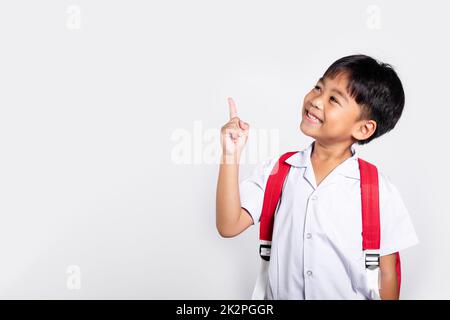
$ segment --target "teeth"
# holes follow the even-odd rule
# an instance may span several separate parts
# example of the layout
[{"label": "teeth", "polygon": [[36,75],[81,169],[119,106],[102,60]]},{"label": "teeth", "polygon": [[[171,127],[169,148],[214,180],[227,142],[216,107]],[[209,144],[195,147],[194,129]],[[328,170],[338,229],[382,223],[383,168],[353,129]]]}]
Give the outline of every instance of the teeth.
[{"label": "teeth", "polygon": [[321,121],[319,119],[308,112],[307,111],[307,116],[312,119],[316,121]]}]

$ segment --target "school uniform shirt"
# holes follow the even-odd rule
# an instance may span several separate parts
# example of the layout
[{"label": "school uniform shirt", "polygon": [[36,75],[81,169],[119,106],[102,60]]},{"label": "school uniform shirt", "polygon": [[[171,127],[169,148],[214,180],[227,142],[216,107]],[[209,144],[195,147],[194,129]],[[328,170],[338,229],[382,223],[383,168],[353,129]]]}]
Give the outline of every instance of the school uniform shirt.
[{"label": "school uniform shirt", "polygon": [[[268,270],[269,278],[266,290],[266,299],[369,299],[369,291],[366,280],[365,259],[362,247],[362,222],[360,176],[357,152],[352,145],[352,156],[341,163],[317,186],[310,157],[314,141],[307,148],[290,156],[285,161],[291,165],[276,212],[272,238],[271,256]],[[378,168],[379,184],[380,218],[380,256],[388,255],[411,247],[419,242],[408,212],[398,190]],[[269,176],[279,157],[274,157],[267,160],[257,166],[250,175],[239,183],[241,206],[249,212],[255,224],[259,223],[262,208],[265,188]]]}]

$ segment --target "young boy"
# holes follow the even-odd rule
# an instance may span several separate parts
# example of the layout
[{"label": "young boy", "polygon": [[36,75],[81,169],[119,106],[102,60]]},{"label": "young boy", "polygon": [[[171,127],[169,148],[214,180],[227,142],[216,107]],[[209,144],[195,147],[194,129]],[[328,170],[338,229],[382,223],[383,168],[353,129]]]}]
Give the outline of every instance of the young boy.
[{"label": "young boy", "polygon": [[[393,129],[402,114],[404,103],[404,91],[400,80],[391,66],[364,55],[352,55],[337,60],[330,66],[312,89],[304,98],[300,130],[315,140],[308,146],[285,160],[291,167],[285,182],[281,200],[275,217],[266,294],[266,299],[369,299],[362,246],[362,229],[360,175],[354,143],[365,144]],[[224,237],[234,237],[260,220],[266,183],[278,156],[258,165],[251,175],[240,183],[238,179],[239,159],[249,133],[249,124],[239,119],[234,102],[229,97],[230,121],[221,128],[222,161],[220,165],[216,201],[216,224],[218,232]],[[381,238],[380,243],[380,287],[379,292],[381,299],[399,299],[396,268],[396,253],[419,243],[408,212],[397,189],[383,173],[378,170]]]}]

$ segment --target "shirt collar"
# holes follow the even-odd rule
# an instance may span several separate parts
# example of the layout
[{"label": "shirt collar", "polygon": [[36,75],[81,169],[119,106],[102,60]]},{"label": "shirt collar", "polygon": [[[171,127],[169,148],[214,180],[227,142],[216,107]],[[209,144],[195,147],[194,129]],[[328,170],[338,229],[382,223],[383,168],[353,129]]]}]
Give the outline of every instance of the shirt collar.
[{"label": "shirt collar", "polygon": [[[339,165],[335,170],[338,173],[348,177],[356,179],[360,179],[359,165],[357,159],[358,161],[359,152],[355,149],[354,144],[351,147],[352,156]],[[295,167],[312,167],[311,161],[310,157],[314,142],[313,140],[308,147],[294,154],[286,159],[285,162]]]}]

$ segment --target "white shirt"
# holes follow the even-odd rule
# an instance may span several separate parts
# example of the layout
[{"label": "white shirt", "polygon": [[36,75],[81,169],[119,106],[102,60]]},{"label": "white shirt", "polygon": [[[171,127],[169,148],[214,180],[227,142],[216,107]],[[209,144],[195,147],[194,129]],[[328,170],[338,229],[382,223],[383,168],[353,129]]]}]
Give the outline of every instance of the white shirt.
[{"label": "white shirt", "polygon": [[[357,153],[352,145],[353,156],[347,159],[334,169],[317,187],[310,157],[314,141],[308,147],[286,159],[291,168],[287,177],[278,209],[276,213],[273,233],[267,292],[267,299],[369,299],[369,291],[367,287],[364,256],[362,248],[362,223],[360,177]],[[378,168],[379,184],[380,218],[381,237],[380,242],[380,255],[383,256],[403,250],[419,242],[408,212],[397,189]],[[249,177],[239,183],[241,206],[248,210],[254,221],[259,222],[267,180],[275,164],[279,157],[274,157],[257,166]]]}]

